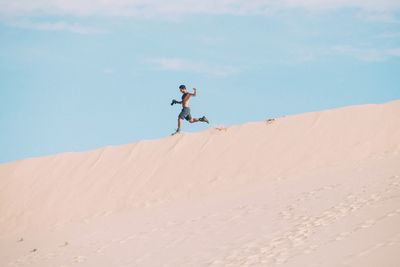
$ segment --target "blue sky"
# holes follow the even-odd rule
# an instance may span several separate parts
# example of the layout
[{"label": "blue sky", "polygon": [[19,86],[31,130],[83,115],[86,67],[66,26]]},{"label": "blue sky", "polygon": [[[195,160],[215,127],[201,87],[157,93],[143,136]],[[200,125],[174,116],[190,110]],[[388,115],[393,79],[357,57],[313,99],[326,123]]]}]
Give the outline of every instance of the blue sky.
[{"label": "blue sky", "polygon": [[400,98],[400,5],[398,1],[385,0],[378,3],[371,1],[262,0],[182,1],[135,0],[113,1],[103,0],[94,4],[87,0],[33,1],[24,0],[12,1],[0,1],[0,162],[8,162],[24,158],[70,151],[82,151],[108,145],[131,143],[143,139],[162,138],[175,130],[179,106],[169,106],[171,99],[180,97],[178,88],[180,84],[198,88],[198,96],[191,101],[193,116],[207,115],[212,124],[183,125],[183,131],[200,131],[208,127],[236,124],[292,114],[326,109],[355,104],[380,103]]}]

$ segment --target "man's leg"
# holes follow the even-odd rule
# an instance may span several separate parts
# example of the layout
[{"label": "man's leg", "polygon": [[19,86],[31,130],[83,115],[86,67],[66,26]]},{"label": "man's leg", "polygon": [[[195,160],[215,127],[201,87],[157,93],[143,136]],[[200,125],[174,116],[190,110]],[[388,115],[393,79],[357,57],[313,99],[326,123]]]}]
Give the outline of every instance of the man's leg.
[{"label": "man's leg", "polygon": [[181,127],[181,122],[182,120],[179,116],[178,118],[178,126],[177,131],[180,131]]},{"label": "man's leg", "polygon": [[192,118],[188,121],[191,123],[194,123],[199,121],[199,119],[197,118]]},{"label": "man's leg", "polygon": [[208,119],[204,116],[201,118],[192,118],[188,121],[191,123],[200,122],[198,121],[203,122],[209,123]]},{"label": "man's leg", "polygon": [[180,133],[181,128],[180,130],[181,126],[181,119],[182,118],[178,117],[178,127],[175,132],[170,135],[174,135]]}]

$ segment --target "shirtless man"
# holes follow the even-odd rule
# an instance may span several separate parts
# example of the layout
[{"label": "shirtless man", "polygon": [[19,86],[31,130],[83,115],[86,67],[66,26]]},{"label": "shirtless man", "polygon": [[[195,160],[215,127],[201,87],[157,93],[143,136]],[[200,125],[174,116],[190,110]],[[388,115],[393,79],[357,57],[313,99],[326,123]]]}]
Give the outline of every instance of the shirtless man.
[{"label": "shirtless man", "polygon": [[192,96],[196,96],[196,88],[193,88],[193,93],[188,92],[188,91],[185,86],[186,85],[182,85],[180,86],[179,87],[180,91],[182,94],[182,101],[172,100],[172,101],[171,105],[178,104],[182,104],[182,110],[179,115],[178,118],[178,127],[175,133],[172,134],[174,134],[179,133],[181,128],[181,121],[185,119],[191,123],[199,122],[204,122],[209,123],[208,119],[204,116],[200,118],[192,118],[190,111],[189,103],[190,99]]}]

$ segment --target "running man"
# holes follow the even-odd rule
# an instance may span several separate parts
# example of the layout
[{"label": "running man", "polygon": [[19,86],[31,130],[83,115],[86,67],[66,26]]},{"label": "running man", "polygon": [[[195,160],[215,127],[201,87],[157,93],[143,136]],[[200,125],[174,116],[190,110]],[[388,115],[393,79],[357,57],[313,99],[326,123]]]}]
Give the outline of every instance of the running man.
[{"label": "running man", "polygon": [[190,99],[192,96],[196,96],[196,88],[193,88],[193,93],[188,92],[185,85],[180,85],[179,87],[180,91],[182,94],[182,101],[172,100],[172,101],[171,105],[178,104],[182,104],[182,110],[179,115],[178,118],[178,126],[177,130],[173,134],[173,135],[179,133],[181,129],[181,121],[185,119],[186,120],[191,123],[199,122],[204,122],[209,123],[208,119],[204,116],[200,118],[192,118],[190,111],[189,103]]}]

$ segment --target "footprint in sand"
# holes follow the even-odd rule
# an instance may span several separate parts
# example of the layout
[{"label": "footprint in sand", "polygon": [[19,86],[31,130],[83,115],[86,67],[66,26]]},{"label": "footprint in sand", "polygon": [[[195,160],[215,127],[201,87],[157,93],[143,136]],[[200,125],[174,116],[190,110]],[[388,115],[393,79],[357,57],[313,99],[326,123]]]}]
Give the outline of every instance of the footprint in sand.
[{"label": "footprint in sand", "polygon": [[386,213],[386,217],[392,217],[398,215],[398,213],[396,212],[391,212],[387,214]]},{"label": "footprint in sand", "polygon": [[305,254],[309,254],[315,251],[318,247],[317,245],[311,245],[302,252]]},{"label": "footprint in sand", "polygon": [[247,265],[254,265],[260,262],[261,258],[260,260],[260,255],[254,254],[256,255],[251,255],[246,257],[245,262],[244,264]]},{"label": "footprint in sand", "polygon": [[279,213],[279,216],[284,219],[287,220],[292,218],[293,216],[294,215],[290,212],[288,211],[283,211]]},{"label": "footprint in sand", "polygon": [[336,241],[340,241],[344,239],[352,233],[349,232],[343,232],[339,234],[335,239]]},{"label": "footprint in sand", "polygon": [[84,256],[75,256],[73,261],[79,263],[85,262],[86,261],[86,257]]},{"label": "footprint in sand", "polygon": [[369,196],[371,197],[370,198],[371,202],[376,202],[380,200],[381,198],[381,196],[377,194],[373,194]]},{"label": "footprint in sand", "polygon": [[375,223],[377,221],[373,220],[366,220],[361,226],[361,228],[368,228],[372,227]]},{"label": "footprint in sand", "polygon": [[129,240],[129,238],[124,238],[119,240],[119,244],[123,244],[128,242]]},{"label": "footprint in sand", "polygon": [[96,250],[96,253],[100,254],[100,253],[104,252],[102,251],[106,249],[110,246],[109,245],[105,245],[103,246],[102,246]]}]

